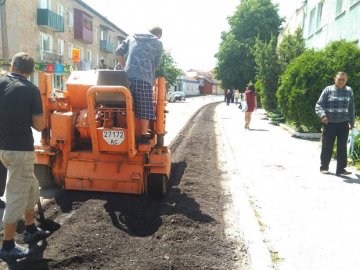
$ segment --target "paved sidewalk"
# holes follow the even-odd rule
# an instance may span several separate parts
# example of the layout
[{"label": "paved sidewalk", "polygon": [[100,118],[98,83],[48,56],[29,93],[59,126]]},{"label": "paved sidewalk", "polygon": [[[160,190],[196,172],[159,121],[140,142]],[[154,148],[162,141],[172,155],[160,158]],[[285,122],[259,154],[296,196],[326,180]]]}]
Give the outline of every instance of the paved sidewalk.
[{"label": "paved sidewalk", "polygon": [[[222,136],[220,144],[231,153],[232,160],[226,165],[233,185],[241,186],[242,190],[257,219],[257,227],[261,232],[261,238],[248,227],[255,225],[244,220],[241,226],[245,232],[251,233],[243,236],[250,243],[250,258],[256,265],[255,269],[267,269],[271,257],[274,269],[287,270],[333,270],[341,269],[352,270],[360,269],[360,220],[359,216],[360,208],[360,173],[353,168],[348,169],[355,173],[348,177],[335,177],[335,161],[331,161],[330,175],[324,175],[319,172],[320,152],[320,142],[295,138],[287,131],[278,126],[274,126],[264,119],[264,110],[259,110],[254,113],[250,131],[244,129],[244,114],[235,105],[227,106],[221,103],[217,108],[216,118],[218,122],[219,132]],[[261,245],[268,250],[269,256],[263,255]],[[234,198],[234,202],[241,201]]]}]

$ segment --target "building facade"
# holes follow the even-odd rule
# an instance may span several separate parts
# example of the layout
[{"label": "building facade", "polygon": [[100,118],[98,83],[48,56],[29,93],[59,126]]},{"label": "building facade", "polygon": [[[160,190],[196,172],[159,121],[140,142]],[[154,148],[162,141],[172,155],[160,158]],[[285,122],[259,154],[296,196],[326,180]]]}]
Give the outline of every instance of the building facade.
[{"label": "building facade", "polygon": [[[96,68],[108,68],[112,69],[118,63],[114,52],[117,45],[124,40],[127,36],[125,32],[89,6],[80,0],[29,0],[25,1],[7,0],[5,5],[6,15],[7,39],[10,57],[16,53],[22,51],[28,52],[34,57],[36,64],[36,71],[31,79],[36,85],[38,72],[53,73],[53,88],[64,89],[66,80],[70,72],[75,69],[80,70],[86,70]],[[72,52],[74,48],[80,49],[80,58],[78,63],[73,63],[72,56]],[[2,63],[2,48],[1,46],[0,57]]]},{"label": "building facade", "polygon": [[305,16],[304,25],[304,35],[306,42],[306,47],[316,48],[321,49],[331,42],[337,40],[344,40],[351,41],[359,45],[360,35],[359,21],[360,15],[360,0],[308,0],[304,7]]},{"label": "building facade", "polygon": [[200,83],[199,80],[196,79],[192,77],[181,76],[177,78],[177,90],[175,91],[180,91],[185,93],[186,96],[192,96],[199,95],[200,93],[199,87]]},{"label": "building facade", "polygon": [[[296,28],[301,27],[303,30],[303,36],[305,40],[305,44],[307,48],[321,49],[333,41],[338,40],[345,40],[353,42],[360,46],[360,30],[358,21],[360,17],[360,0],[305,0],[302,5],[290,18],[281,35],[290,34],[294,34]],[[281,36],[278,40],[281,41]]]}]

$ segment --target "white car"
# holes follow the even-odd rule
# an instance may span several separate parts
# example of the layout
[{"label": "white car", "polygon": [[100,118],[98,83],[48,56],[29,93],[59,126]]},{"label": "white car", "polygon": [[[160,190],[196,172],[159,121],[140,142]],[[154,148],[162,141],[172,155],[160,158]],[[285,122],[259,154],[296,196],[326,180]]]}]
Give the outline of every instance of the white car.
[{"label": "white car", "polygon": [[179,101],[185,101],[185,96],[184,92],[178,91],[172,91],[174,92],[169,91],[168,93],[167,91],[167,100],[170,102],[174,102],[178,100]]}]

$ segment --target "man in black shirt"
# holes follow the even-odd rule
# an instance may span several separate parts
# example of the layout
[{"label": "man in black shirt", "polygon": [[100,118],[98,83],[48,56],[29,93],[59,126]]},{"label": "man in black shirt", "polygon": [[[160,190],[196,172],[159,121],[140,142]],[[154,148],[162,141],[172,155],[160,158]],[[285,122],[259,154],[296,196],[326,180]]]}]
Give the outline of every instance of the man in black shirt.
[{"label": "man in black shirt", "polygon": [[5,194],[6,205],[3,217],[4,229],[3,243],[0,252],[0,258],[4,260],[11,260],[28,256],[30,254],[30,250],[15,243],[14,238],[18,221],[24,216],[25,223],[24,242],[30,244],[45,238],[50,234],[36,227],[34,223],[34,208],[39,198],[39,187],[38,182],[34,174],[34,141],[31,128],[32,127],[39,131],[44,129],[45,123],[39,89],[26,79],[33,73],[34,67],[34,61],[32,57],[26,53],[18,53],[13,57],[13,61],[10,73],[0,78],[0,160],[8,170]]}]

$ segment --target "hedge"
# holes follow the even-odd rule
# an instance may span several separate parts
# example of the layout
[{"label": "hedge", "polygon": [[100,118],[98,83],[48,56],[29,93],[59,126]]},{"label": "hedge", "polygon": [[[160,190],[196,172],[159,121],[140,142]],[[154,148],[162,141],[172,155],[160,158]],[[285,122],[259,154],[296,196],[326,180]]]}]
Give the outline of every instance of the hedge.
[{"label": "hedge", "polygon": [[279,108],[287,121],[292,122],[298,127],[304,127],[309,130],[320,131],[321,125],[314,109],[317,101],[323,89],[328,85],[334,84],[334,80],[335,74],[339,71],[345,71],[348,75],[348,81],[347,85],[351,86],[354,91],[355,99],[355,108],[357,115],[359,114],[360,96],[360,49],[353,42],[339,41],[335,41],[322,50],[316,51],[312,49],[304,52],[303,54],[291,61],[280,79],[280,86],[276,94]]}]

